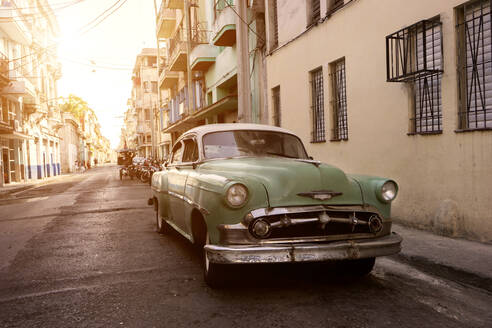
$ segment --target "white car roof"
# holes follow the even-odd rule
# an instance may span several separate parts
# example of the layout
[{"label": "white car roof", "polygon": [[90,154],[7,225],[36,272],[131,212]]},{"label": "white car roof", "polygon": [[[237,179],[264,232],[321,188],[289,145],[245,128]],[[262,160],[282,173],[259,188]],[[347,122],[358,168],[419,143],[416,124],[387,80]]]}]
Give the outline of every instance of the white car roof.
[{"label": "white car roof", "polygon": [[188,132],[183,133],[183,136],[187,135],[190,133],[195,133],[200,137],[207,133],[214,132],[224,131],[239,130],[254,130],[269,131],[280,132],[295,135],[294,133],[288,130],[279,127],[268,125],[261,124],[241,123],[223,123],[221,124],[208,124],[196,127],[187,131]]}]

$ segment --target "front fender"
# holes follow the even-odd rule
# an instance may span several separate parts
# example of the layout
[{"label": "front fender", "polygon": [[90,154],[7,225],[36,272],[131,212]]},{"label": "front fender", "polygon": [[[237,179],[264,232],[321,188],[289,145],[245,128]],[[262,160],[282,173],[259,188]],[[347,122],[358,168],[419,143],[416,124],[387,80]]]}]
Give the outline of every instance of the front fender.
[{"label": "front fender", "polygon": [[[227,178],[223,176],[212,174],[201,174],[197,172],[191,172],[188,176],[185,191],[185,197],[190,200],[188,208],[185,212],[185,215],[190,218],[189,223],[191,228],[191,215],[194,207],[199,209],[203,216],[208,230],[211,242],[214,243],[219,243],[219,231],[216,227],[221,224],[236,224],[241,222],[246,214],[255,209],[269,207],[268,198],[265,187],[259,182],[253,179],[237,178]],[[228,187],[235,183],[241,183],[248,188],[248,198],[244,206],[240,208],[230,208],[225,201],[225,195]]]}]

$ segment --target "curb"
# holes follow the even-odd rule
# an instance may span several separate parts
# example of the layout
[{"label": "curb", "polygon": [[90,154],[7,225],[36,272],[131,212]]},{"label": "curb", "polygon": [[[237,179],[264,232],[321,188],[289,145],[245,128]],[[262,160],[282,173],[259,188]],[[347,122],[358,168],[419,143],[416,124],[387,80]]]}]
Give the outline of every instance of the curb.
[{"label": "curb", "polygon": [[414,255],[410,255],[403,253],[399,253],[390,257],[395,260],[410,265],[426,273],[427,273],[439,276],[466,286],[472,286],[479,289],[485,290],[492,293],[492,278],[483,276],[482,275],[453,266],[435,262],[423,256]]}]

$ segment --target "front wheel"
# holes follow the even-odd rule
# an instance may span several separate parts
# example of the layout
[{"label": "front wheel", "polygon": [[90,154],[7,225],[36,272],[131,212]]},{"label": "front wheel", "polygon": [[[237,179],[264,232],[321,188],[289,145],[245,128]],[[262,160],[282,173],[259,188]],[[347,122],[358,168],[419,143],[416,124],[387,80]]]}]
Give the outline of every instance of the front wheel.
[{"label": "front wheel", "polygon": [[[214,263],[210,261],[205,250],[203,250],[203,257],[204,275],[204,279],[207,284],[212,288],[218,288],[223,286],[225,282],[224,279],[224,273],[225,269],[223,264]],[[205,241],[205,245],[210,244],[210,237],[207,231]]]}]

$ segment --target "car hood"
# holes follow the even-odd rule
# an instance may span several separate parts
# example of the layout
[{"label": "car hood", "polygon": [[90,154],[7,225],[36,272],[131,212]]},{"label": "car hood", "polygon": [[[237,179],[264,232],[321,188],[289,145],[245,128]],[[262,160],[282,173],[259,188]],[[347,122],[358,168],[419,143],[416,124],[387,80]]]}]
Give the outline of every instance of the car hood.
[{"label": "car hood", "polygon": [[[362,205],[361,189],[355,180],[347,177],[343,171],[333,166],[325,164],[318,165],[293,159],[264,157],[245,157],[239,158],[214,160],[203,163],[199,169],[204,170],[210,170],[215,174],[223,176],[230,180],[237,180],[248,186],[248,180],[254,179],[264,185],[268,195],[268,200],[271,207],[288,206],[316,205],[321,204]],[[303,196],[298,194],[312,193],[316,191],[329,191],[342,194],[323,200],[315,199],[307,195]]]}]

